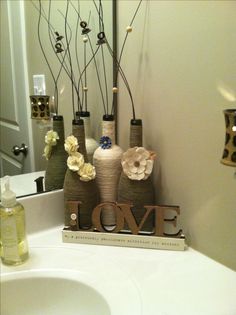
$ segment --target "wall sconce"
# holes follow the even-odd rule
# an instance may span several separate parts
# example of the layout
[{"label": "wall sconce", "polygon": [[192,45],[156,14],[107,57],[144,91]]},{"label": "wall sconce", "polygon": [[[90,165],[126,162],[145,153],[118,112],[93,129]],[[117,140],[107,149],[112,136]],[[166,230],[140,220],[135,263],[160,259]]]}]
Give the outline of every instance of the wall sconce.
[{"label": "wall sconce", "polygon": [[49,102],[50,96],[44,95],[32,95],[30,96],[31,106],[31,117],[32,119],[41,120],[50,120],[50,115]]},{"label": "wall sconce", "polygon": [[226,129],[225,144],[225,146],[221,162],[222,163],[228,166],[232,166],[236,167],[236,109],[228,109],[223,111],[224,112]]}]

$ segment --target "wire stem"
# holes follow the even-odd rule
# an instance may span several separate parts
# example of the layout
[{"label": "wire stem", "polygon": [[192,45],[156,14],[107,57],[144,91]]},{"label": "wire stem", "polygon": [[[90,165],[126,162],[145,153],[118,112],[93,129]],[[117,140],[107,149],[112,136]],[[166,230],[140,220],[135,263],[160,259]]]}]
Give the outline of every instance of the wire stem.
[{"label": "wire stem", "polygon": [[[55,88],[57,84],[57,83],[51,67],[50,66],[50,65],[47,58],[45,51],[42,44],[40,32],[41,19],[42,15],[42,7],[41,0],[39,0],[39,11],[38,28],[38,38],[41,50],[43,54],[45,60],[50,72],[54,82]],[[58,115],[57,110],[57,104],[55,104],[56,110],[56,112]]]},{"label": "wire stem", "polygon": [[[102,88],[101,84],[101,80],[100,80],[98,68],[94,52],[91,41],[90,37],[88,34],[89,43],[92,53],[92,54],[94,57],[94,63],[96,71],[96,73],[98,81],[100,91],[102,99],[103,106],[104,110],[104,114],[109,114],[106,111],[106,109],[104,97]],[[96,51],[98,51],[100,49],[100,45],[99,45]]]},{"label": "wire stem", "polygon": [[75,116],[75,112],[74,95],[74,79],[73,81],[74,74],[73,76],[72,62],[71,57],[69,44],[67,30],[67,19],[69,8],[69,1],[67,0],[66,12],[65,17],[65,37],[68,50],[68,55],[70,67],[70,75],[71,85],[72,97],[72,101],[73,111],[74,119],[76,118]]}]

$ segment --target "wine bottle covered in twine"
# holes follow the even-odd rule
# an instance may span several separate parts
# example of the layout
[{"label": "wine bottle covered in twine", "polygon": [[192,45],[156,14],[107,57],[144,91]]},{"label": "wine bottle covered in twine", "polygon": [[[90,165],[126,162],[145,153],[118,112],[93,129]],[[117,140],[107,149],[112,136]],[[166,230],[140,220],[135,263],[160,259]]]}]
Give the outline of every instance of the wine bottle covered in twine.
[{"label": "wine bottle covered in twine", "polygon": [[64,125],[63,116],[58,115],[54,115],[56,116],[53,116],[53,128],[52,126],[53,131],[57,132],[59,139],[57,139],[57,141],[56,145],[52,146],[51,151],[52,149],[51,154],[49,159],[47,162],[45,174],[45,189],[48,190],[62,189],[63,187],[64,179],[67,167],[66,161],[67,159],[67,155],[64,149],[64,142],[65,138],[64,133]]},{"label": "wine bottle covered in twine", "polygon": [[[154,190],[152,180],[150,176],[145,180],[132,180],[128,178],[126,174],[122,171],[120,178],[118,189],[118,202],[123,203],[121,202],[130,203],[134,206],[132,210],[137,223],[139,225],[146,211],[144,207],[146,205],[153,205],[155,202]],[[130,122],[130,148],[135,147],[142,147],[142,119],[132,119]],[[152,231],[154,226],[154,219],[153,215],[150,215],[144,224],[142,230],[145,231]]]},{"label": "wine bottle covered in twine", "polygon": [[98,148],[98,144],[97,142],[93,137],[92,139],[91,125],[90,116],[90,112],[88,111],[78,111],[80,112],[76,112],[76,116],[81,118],[84,122],[85,138],[85,143],[88,159],[88,160],[91,164],[93,161],[93,157],[94,151]]},{"label": "wine bottle covered in twine", "polygon": [[[64,191],[65,213],[65,226],[70,226],[70,212],[68,208],[68,201],[80,201],[79,210],[79,223],[81,228],[89,228],[91,225],[91,217],[93,209],[95,208],[99,201],[98,196],[98,192],[96,184],[95,179],[88,181],[82,181],[79,176],[77,172],[71,171],[68,167],[67,169],[64,182]],[[72,121],[72,134],[76,137],[78,141],[79,147],[78,151],[84,156],[84,161],[87,162],[88,160],[85,144],[84,121],[81,119],[76,119]]]},{"label": "wine bottle covered in twine", "polygon": [[[113,115],[103,115],[102,130],[101,146],[96,149],[93,160],[96,171],[96,179],[98,187],[101,202],[117,202],[117,192],[119,180],[121,172],[121,157],[123,152],[121,148],[115,143],[115,123]],[[116,217],[113,208],[110,206],[105,206],[102,210],[102,214],[101,218],[104,226],[114,226],[116,223]]]}]

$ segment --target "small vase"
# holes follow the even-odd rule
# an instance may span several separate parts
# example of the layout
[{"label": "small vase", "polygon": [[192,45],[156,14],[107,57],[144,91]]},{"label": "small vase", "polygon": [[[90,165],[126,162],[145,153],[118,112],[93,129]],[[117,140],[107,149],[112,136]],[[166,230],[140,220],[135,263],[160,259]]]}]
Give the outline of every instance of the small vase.
[{"label": "small vase", "polygon": [[[110,148],[106,148],[98,147],[94,153],[94,159],[93,157],[94,164],[96,171],[96,178],[101,202],[117,202],[117,190],[120,176],[121,172],[121,158],[123,151],[119,146],[115,144],[115,126],[114,117],[111,115],[104,115],[102,125],[102,135],[110,138],[112,144]],[[114,226],[116,223],[116,219],[114,211],[111,207],[107,206],[102,209],[102,221],[103,225],[108,226]]]},{"label": "small vase", "polygon": [[91,125],[90,116],[90,112],[86,111],[76,112],[77,117],[79,117],[84,120],[85,138],[85,142],[88,159],[88,162],[93,163],[93,155],[95,151],[98,147],[98,144],[96,140],[92,138],[91,133]]},{"label": "small vase", "polygon": [[[155,203],[154,190],[152,180],[150,176],[145,180],[132,180],[127,177],[123,171],[122,172],[120,178],[118,189],[118,202],[132,203],[133,207],[132,211],[138,225],[140,223],[146,211],[144,207],[146,205],[154,205]],[[130,129],[130,147],[142,147],[142,120],[139,119],[135,120],[131,120]],[[142,228],[143,231],[152,231],[154,226],[154,217],[152,213],[147,219],[144,224]]]},{"label": "small vase", "polygon": [[[89,228],[91,225],[91,218],[92,212],[98,203],[98,193],[95,179],[87,182],[80,180],[80,176],[75,172],[72,171],[68,168],[66,172],[64,183],[64,190],[65,212],[65,226],[69,226],[70,218],[70,213],[68,208],[67,210],[67,201],[79,201],[81,202],[79,210],[79,223],[81,228]],[[85,162],[89,161],[88,160],[85,146],[85,142],[84,123],[82,119],[72,121],[72,134],[77,138],[79,146],[79,151],[84,157]]]},{"label": "small vase", "polygon": [[222,163],[228,166],[236,166],[236,109],[226,109],[228,110],[224,110],[225,122],[226,126],[225,145],[225,146],[221,162]]},{"label": "small vase", "polygon": [[52,147],[51,155],[49,161],[48,159],[45,174],[45,189],[48,190],[52,190],[59,189],[63,188],[63,186],[65,174],[67,167],[66,161],[67,159],[67,155],[64,149],[64,127],[63,116],[59,116],[55,115],[57,116],[53,116],[53,125],[52,129],[57,132],[59,138],[56,145]]}]

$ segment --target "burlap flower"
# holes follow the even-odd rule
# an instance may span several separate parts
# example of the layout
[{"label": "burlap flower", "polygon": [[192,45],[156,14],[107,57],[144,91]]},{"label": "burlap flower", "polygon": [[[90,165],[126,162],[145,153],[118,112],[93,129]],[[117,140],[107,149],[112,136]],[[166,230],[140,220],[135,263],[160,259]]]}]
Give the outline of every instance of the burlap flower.
[{"label": "burlap flower", "polygon": [[150,175],[152,171],[154,162],[154,157],[153,152],[149,152],[149,151],[142,147],[136,147],[128,149],[125,153],[124,153],[121,161],[124,173],[132,180],[146,180]]},{"label": "burlap flower", "polygon": [[52,147],[51,146],[47,144],[44,149],[44,151],[43,156],[47,159],[45,160],[49,160],[51,155]]},{"label": "burlap flower", "polygon": [[83,155],[78,152],[77,152],[72,155],[68,157],[67,161],[67,165],[70,170],[78,172],[83,165],[84,163],[84,159]]},{"label": "burlap flower", "polygon": [[69,155],[72,155],[77,152],[77,151],[79,147],[77,138],[75,136],[71,135],[72,136],[68,136],[65,141],[64,146],[65,149]]},{"label": "burlap flower", "polygon": [[57,144],[57,140],[59,139],[58,133],[52,130],[51,130],[47,132],[45,136],[45,143],[51,146],[55,146]]},{"label": "burlap flower", "polygon": [[95,168],[92,164],[88,163],[84,163],[82,167],[80,168],[78,173],[80,176],[80,180],[83,181],[89,181],[95,178],[96,174]]},{"label": "burlap flower", "polygon": [[57,140],[59,139],[58,133],[52,130],[51,130],[47,132],[45,136],[45,140],[46,146],[45,145],[43,156],[48,160],[50,159],[52,150],[52,146],[55,146],[57,144]]}]

